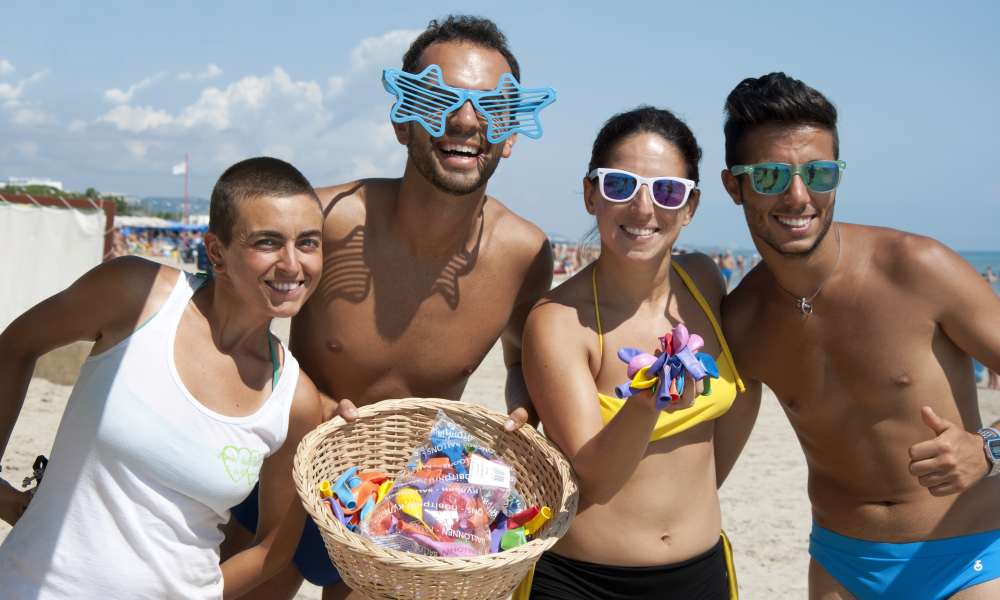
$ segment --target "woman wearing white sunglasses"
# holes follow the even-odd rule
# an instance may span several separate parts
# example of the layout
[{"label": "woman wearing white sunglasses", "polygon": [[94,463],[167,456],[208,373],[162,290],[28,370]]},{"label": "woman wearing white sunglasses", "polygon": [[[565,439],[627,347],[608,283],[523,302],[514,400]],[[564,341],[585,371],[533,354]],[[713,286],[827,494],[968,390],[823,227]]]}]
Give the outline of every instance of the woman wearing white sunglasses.
[{"label": "woman wearing white sunglasses", "polygon": [[[697,185],[701,151],[690,129],[669,111],[642,106],[609,119],[596,138],[584,186],[584,207],[596,217],[601,243],[601,257],[542,299],[531,312],[524,333],[524,372],[528,388],[547,434],[569,456],[581,484],[580,510],[568,534],[539,561],[535,573],[519,592],[534,599],[641,598],[727,599],[738,597],[730,550],[723,534],[717,489],[733,465],[749,435],[759,404],[759,389],[744,390],[718,325],[719,308],[726,287],[713,260],[702,254],[671,255],[674,244],[697,210],[700,195]],[[630,347],[652,353],[660,347],[657,339],[681,323],[704,338],[703,351],[716,358],[719,373],[706,396],[704,383],[687,380],[680,398],[665,410],[657,410],[653,392],[644,392],[621,401],[614,388],[626,380],[626,366],[616,355],[619,348]]]}]

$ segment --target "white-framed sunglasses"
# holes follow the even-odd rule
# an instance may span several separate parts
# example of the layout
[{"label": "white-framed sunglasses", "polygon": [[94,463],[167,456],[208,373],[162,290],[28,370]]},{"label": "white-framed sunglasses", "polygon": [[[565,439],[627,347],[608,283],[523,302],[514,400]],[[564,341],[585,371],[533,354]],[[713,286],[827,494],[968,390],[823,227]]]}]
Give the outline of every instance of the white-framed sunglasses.
[{"label": "white-framed sunglasses", "polygon": [[675,177],[643,177],[625,170],[602,168],[596,168],[588,173],[587,177],[591,179],[598,179],[598,186],[603,197],[609,201],[619,203],[626,203],[636,196],[641,186],[646,185],[654,203],[659,207],[670,210],[677,210],[684,206],[697,184],[692,180]]}]

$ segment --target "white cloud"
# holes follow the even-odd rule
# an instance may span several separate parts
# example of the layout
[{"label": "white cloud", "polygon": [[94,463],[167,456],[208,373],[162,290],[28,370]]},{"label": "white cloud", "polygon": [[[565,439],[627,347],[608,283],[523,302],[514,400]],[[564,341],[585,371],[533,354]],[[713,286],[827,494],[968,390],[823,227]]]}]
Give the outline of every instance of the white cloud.
[{"label": "white cloud", "polygon": [[365,71],[372,67],[395,66],[401,62],[401,56],[416,37],[420,34],[422,30],[394,30],[376,37],[364,38],[351,52],[351,68],[353,72]]},{"label": "white cloud", "polygon": [[299,167],[320,174],[313,183],[317,185],[327,185],[365,177],[380,176],[385,177],[398,176],[402,171],[406,157],[405,150],[396,140],[392,127],[383,111],[369,109],[366,113],[339,124],[324,133],[314,146],[316,150],[307,155],[315,164],[306,164]]},{"label": "white cloud", "polygon": [[134,107],[127,105],[122,105],[116,107],[96,120],[100,123],[108,123],[114,125],[121,130],[137,133],[161,128],[172,123],[175,119],[166,112],[148,106],[142,107]]},{"label": "white cloud", "polygon": [[270,75],[245,77],[223,89],[212,87],[203,90],[198,100],[183,110],[178,118],[179,125],[186,129],[207,127],[218,131],[231,128],[252,130],[268,122],[304,121],[316,125],[323,125],[328,117],[324,107],[322,91],[318,83],[311,81],[293,81],[282,68],[276,66]]},{"label": "white cloud", "polygon": [[273,143],[262,148],[262,155],[274,157],[292,163],[294,163],[296,159],[296,154],[292,145],[287,143]]},{"label": "white cloud", "polygon": [[0,102],[5,104],[17,101],[23,90],[20,86],[16,86],[5,83],[0,83]]},{"label": "white cloud", "polygon": [[[249,150],[241,144],[226,140],[218,140],[208,145],[204,146],[202,152],[194,155],[195,166],[192,167],[192,171],[196,170],[198,166],[207,164],[219,168],[233,164],[241,160],[262,152],[256,151]],[[202,171],[206,170],[203,166]]]},{"label": "white cloud", "polygon": [[5,76],[11,73],[15,70],[13,65],[9,61],[5,59],[0,59],[0,76]]},{"label": "white cloud", "polygon": [[330,96],[338,96],[346,89],[348,81],[346,76],[332,76],[328,78],[327,89]]},{"label": "white cloud", "polygon": [[125,147],[129,155],[136,159],[141,160],[146,157],[150,148],[157,145],[153,143],[136,140],[127,140],[125,143]]},{"label": "white cloud", "polygon": [[350,70],[347,74],[330,76],[327,81],[327,89],[330,97],[340,96],[351,84],[353,79],[359,75],[371,78],[381,73],[380,68],[399,66],[403,54],[415,38],[420,34],[422,30],[394,30],[379,36],[364,38],[350,52]]},{"label": "white cloud", "polygon": [[[22,95],[27,87],[45,78],[48,74],[47,69],[35,73],[15,84],[5,83],[0,83],[0,106],[7,115],[12,124],[27,127],[55,122],[55,118],[51,113],[31,103],[27,103],[22,100]],[[10,66],[11,72],[14,67]],[[11,63],[4,61],[7,65]]]},{"label": "white cloud", "polygon": [[131,85],[124,91],[118,88],[112,88],[105,91],[104,96],[105,100],[117,104],[126,104],[130,102],[135,93],[155,83],[164,77],[166,74],[161,72],[145,78],[138,82]]},{"label": "white cloud", "polygon": [[14,85],[6,83],[0,83],[0,103],[8,104],[13,103],[18,103],[21,95],[27,87],[46,77],[48,73],[47,69],[35,73]]},{"label": "white cloud", "polygon": [[38,107],[21,105],[15,107],[10,110],[10,119],[13,124],[28,127],[52,123],[56,120],[52,114]]},{"label": "white cloud", "polygon": [[134,106],[123,104],[112,109],[97,119],[97,123],[105,123],[133,133],[154,130],[176,134],[189,130],[199,133],[209,130],[220,131],[231,129],[249,132],[259,131],[271,124],[277,124],[272,132],[279,135],[291,129],[324,126],[330,117],[324,106],[321,86],[315,81],[295,81],[281,67],[276,67],[269,75],[247,76],[223,88],[211,87],[205,88],[197,99],[174,116],[165,110],[147,106]]},{"label": "white cloud", "polygon": [[[115,184],[126,191],[146,193],[170,179],[163,174],[187,151],[191,156],[192,182],[216,177],[226,166],[250,156],[265,154],[290,160],[320,186],[368,176],[399,176],[405,160],[405,151],[396,141],[386,113],[391,100],[378,84],[378,72],[381,67],[397,66],[407,45],[418,32],[395,31],[362,40],[344,58],[347,65],[341,72],[318,73],[307,79],[280,67],[229,80],[218,66],[211,64],[199,72],[152,75],[123,88],[100,89],[101,100],[112,102],[93,115],[69,112],[63,116],[65,125],[56,129],[10,129],[12,136],[0,142],[0,163],[9,164],[5,153],[16,153],[15,142],[37,141],[47,160],[64,171],[87,172],[100,164],[100,171],[118,172],[123,179],[142,183]],[[21,122],[41,122],[25,100],[26,87],[46,75],[42,72],[22,81],[0,77],[0,120],[15,118],[11,103],[22,111],[16,115]],[[194,85],[200,90],[175,105],[169,102],[155,83],[166,76],[175,81],[189,75],[192,83],[215,77],[214,81]]]},{"label": "white cloud", "polygon": [[208,80],[216,78],[223,74],[223,70],[214,63],[209,63],[203,71],[197,73],[185,72],[178,74],[177,79],[183,81],[193,80],[200,81]]}]

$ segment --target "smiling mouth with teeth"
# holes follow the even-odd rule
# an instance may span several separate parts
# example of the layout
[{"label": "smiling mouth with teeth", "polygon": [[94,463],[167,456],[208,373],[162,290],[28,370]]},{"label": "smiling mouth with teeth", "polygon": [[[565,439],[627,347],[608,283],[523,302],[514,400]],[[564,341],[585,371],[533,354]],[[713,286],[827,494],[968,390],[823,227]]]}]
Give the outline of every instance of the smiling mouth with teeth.
[{"label": "smiling mouth with teeth", "polygon": [[265,282],[268,286],[276,291],[287,293],[295,290],[305,285],[305,281],[284,282],[268,281]]},{"label": "smiling mouth with teeth", "polygon": [[463,157],[477,157],[482,153],[479,147],[468,145],[446,144],[442,144],[437,147],[444,155]]},{"label": "smiling mouth with teeth", "polygon": [[796,229],[806,227],[812,220],[813,216],[801,217],[793,217],[775,216],[775,219],[781,224],[787,227],[796,228]]},{"label": "smiling mouth with teeth", "polygon": [[620,225],[620,228],[625,232],[630,235],[638,237],[650,236],[658,232],[660,228],[652,228],[634,227],[630,226]]}]

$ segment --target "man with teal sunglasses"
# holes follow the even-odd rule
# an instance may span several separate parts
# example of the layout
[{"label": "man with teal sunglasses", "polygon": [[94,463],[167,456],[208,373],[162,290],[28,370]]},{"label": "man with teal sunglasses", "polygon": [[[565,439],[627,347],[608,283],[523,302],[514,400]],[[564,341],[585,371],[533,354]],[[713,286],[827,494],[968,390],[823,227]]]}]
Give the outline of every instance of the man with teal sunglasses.
[{"label": "man with teal sunglasses", "polygon": [[836,109],[821,93],[780,72],[742,81],[727,98],[725,188],[743,213],[763,262],[749,273],[723,304],[724,328],[743,376],[769,385],[782,404],[806,454],[814,525],[810,538],[810,598],[1000,598],[1000,477],[988,477],[1000,473],[1000,431],[982,427],[970,355],[995,369],[1000,368],[1000,299],[967,262],[937,241],[895,230],[834,222],[833,213],[846,162],[840,160]]}]

